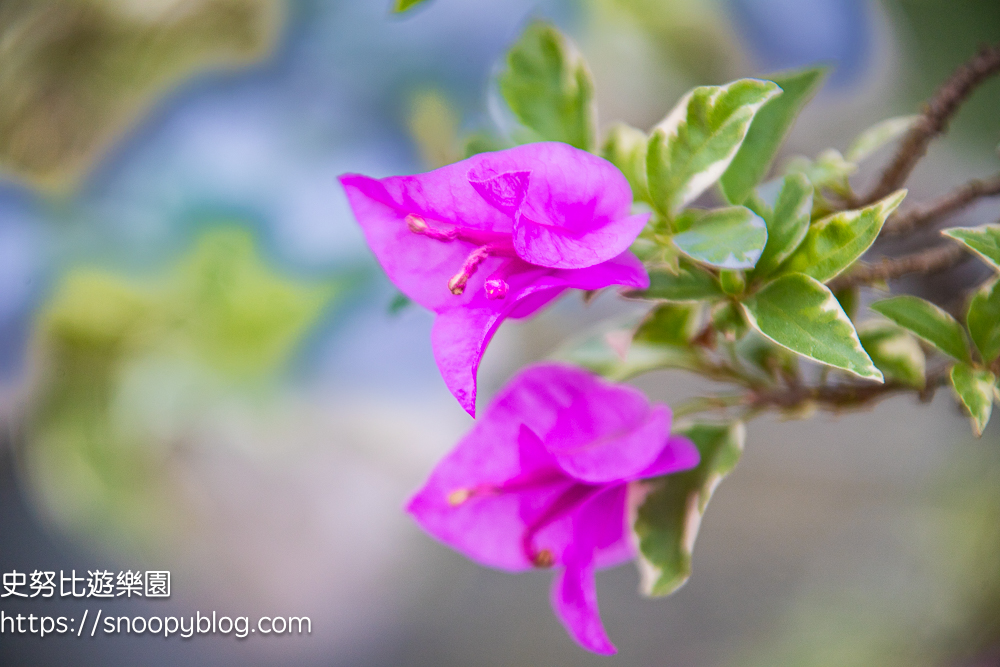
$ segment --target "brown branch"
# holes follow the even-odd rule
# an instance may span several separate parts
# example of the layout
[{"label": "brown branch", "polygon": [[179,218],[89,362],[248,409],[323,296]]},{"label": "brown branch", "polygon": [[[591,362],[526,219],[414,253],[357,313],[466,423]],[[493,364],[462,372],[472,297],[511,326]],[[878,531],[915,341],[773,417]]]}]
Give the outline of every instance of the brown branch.
[{"label": "brown branch", "polygon": [[920,389],[904,384],[890,381],[883,384],[852,382],[818,387],[798,386],[753,392],[749,397],[748,404],[753,409],[779,408],[788,410],[798,408],[806,404],[813,404],[829,410],[841,410],[867,407],[879,400],[895,394],[916,391],[921,401],[929,401],[937,388],[945,384],[947,377],[946,368],[941,368],[927,375],[925,388]]},{"label": "brown branch", "polygon": [[948,268],[962,261],[966,255],[965,249],[957,244],[949,243],[915,253],[895,258],[882,258],[879,262],[863,266],[859,266],[831,281],[828,287],[835,292],[848,287],[866,285],[897,278],[912,273],[935,273]]},{"label": "brown branch", "polygon": [[959,107],[978,85],[1000,71],[1000,45],[982,48],[970,61],[959,67],[937,91],[923,109],[922,117],[905,135],[893,160],[882,174],[878,183],[870,193],[859,201],[858,205],[867,205],[886,196],[900,187],[907,179],[919,160],[924,155],[931,140],[946,130],[947,124]]},{"label": "brown branch", "polygon": [[959,211],[980,198],[1000,195],[1000,173],[987,180],[973,180],[945,195],[928,203],[914,207],[904,212],[893,215],[886,223],[882,231],[882,236],[892,236],[906,233],[916,228],[933,222],[940,217]]}]

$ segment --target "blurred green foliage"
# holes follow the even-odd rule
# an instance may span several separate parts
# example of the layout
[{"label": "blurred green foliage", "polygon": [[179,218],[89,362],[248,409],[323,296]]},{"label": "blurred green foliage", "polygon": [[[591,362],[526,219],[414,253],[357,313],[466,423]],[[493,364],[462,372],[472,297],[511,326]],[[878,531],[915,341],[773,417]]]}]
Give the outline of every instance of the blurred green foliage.
[{"label": "blurred green foliage", "polygon": [[629,18],[638,29],[647,34],[663,62],[670,63],[672,68],[687,76],[689,83],[721,83],[737,75],[741,51],[736,37],[726,20],[725,5],[717,0],[592,0],[593,4],[604,12]]},{"label": "blurred green foliage", "polygon": [[331,302],[343,292],[344,281],[310,285],[282,276],[262,261],[248,232],[225,228],[204,233],[194,249],[165,276],[146,284],[103,270],[80,268],[64,276],[38,319],[35,332],[36,373],[20,457],[42,507],[70,532],[137,541],[139,546],[160,540],[185,519],[189,498],[171,492],[171,462],[193,443],[189,441],[202,419],[223,401],[267,387],[284,368],[295,349]]},{"label": "blurred green foliage", "polygon": [[0,165],[14,176],[35,185],[58,190],[70,187],[80,178],[94,159],[163,92],[201,68],[244,64],[262,56],[274,42],[279,24],[278,0],[45,0],[6,0],[0,4],[0,138]]}]

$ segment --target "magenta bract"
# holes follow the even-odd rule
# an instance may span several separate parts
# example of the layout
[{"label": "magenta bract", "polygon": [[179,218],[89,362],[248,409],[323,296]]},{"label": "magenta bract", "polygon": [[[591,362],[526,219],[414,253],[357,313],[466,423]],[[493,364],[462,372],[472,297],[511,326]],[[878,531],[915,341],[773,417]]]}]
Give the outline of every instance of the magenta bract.
[{"label": "magenta bract", "polygon": [[689,469],[699,464],[699,452],[688,439],[670,435],[671,413],[665,405],[652,406],[638,389],[609,383],[584,370],[548,362],[524,369],[499,393],[468,435],[441,461],[407,508],[422,527],[436,538],[482,564],[516,572],[543,566],[562,568],[551,591],[553,608],[572,636],[583,646],[598,653],[615,653],[599,618],[594,575],[596,569],[618,564],[635,556],[627,520],[626,502],[629,482]]},{"label": "magenta bract", "polygon": [[614,285],[641,289],[648,286],[648,273],[628,249],[646,223],[649,214],[631,215],[632,195],[626,179],[610,162],[562,143],[546,142],[481,154],[424,174],[377,179],[351,174],[339,178],[369,244],[386,273],[404,294],[438,315],[432,335],[435,357],[447,386],[470,414],[475,414],[476,372],[485,348],[503,319],[528,317],[569,288],[592,290]]}]

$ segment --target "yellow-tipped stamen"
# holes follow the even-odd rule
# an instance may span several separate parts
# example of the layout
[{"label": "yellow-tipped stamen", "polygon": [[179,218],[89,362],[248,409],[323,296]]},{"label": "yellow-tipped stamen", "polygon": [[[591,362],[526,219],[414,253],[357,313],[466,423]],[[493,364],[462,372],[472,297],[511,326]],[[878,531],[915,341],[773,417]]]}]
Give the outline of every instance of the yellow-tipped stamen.
[{"label": "yellow-tipped stamen", "polygon": [[448,494],[447,501],[451,506],[458,506],[466,502],[472,495],[472,491],[469,489],[458,489]]},{"label": "yellow-tipped stamen", "polygon": [[532,561],[535,567],[542,568],[547,568],[552,567],[555,563],[555,559],[553,553],[548,549],[542,549],[533,555]]},{"label": "yellow-tipped stamen", "polygon": [[411,214],[406,216],[405,221],[410,231],[416,233],[420,233],[424,232],[429,228],[426,222],[423,218]]}]

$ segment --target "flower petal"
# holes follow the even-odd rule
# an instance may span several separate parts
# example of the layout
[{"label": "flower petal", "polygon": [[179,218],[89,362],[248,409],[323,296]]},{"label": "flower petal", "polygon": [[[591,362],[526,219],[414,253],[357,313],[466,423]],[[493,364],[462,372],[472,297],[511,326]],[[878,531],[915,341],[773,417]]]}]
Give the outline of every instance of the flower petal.
[{"label": "flower petal", "polygon": [[521,204],[528,186],[531,171],[511,171],[497,174],[487,161],[468,173],[469,182],[478,194],[491,205],[507,214],[512,218]]},{"label": "flower petal", "polygon": [[[493,170],[496,174],[513,171],[524,171],[525,167],[517,167],[511,160],[497,159],[498,153],[486,153],[421,174],[390,177],[378,180],[384,190],[380,200],[386,205],[395,208],[406,214],[413,214],[424,218],[430,223],[438,222],[475,230],[508,233],[512,231],[513,218],[510,212],[503,211],[481,195],[469,180],[470,172],[484,173],[488,165],[500,163],[500,168]],[[366,177],[355,175],[347,175],[340,177],[342,182]]]},{"label": "flower petal", "polygon": [[543,142],[522,146],[502,153],[517,161],[531,172],[526,193],[514,221],[514,243],[519,256],[532,263],[553,268],[583,268],[608,260],[626,250],[645,225],[648,215],[630,216],[632,193],[625,176],[608,161],[589,153],[558,142]]},{"label": "flower petal", "polygon": [[[595,549],[594,556],[596,569],[612,567],[633,559],[636,554],[636,546],[631,535],[631,528],[628,522],[627,504],[628,486],[625,482],[604,486],[601,494],[596,496],[580,509],[574,517],[574,540],[586,539]],[[582,531],[590,534],[584,538]]]},{"label": "flower petal", "polygon": [[506,298],[493,300],[488,298],[482,289],[473,292],[464,306],[448,309],[438,314],[431,335],[435,359],[446,385],[466,411],[475,417],[476,377],[481,358],[489,342],[502,322],[526,300],[537,309],[557,296],[566,288],[564,279],[548,271],[515,260],[524,270],[508,272],[509,291]]},{"label": "flower petal", "polygon": [[[455,296],[448,288],[448,282],[461,268],[465,259],[477,246],[461,241],[444,242],[410,231],[405,220],[408,215],[420,209],[415,205],[407,207],[397,201],[400,197],[391,193],[386,184],[394,179],[377,180],[358,175],[345,175],[340,178],[354,213],[370,247],[391,281],[410,298],[426,308],[437,311],[458,306],[468,301],[472,294],[481,290],[485,277],[508,261],[501,258],[487,258],[469,281],[464,295]],[[483,204],[494,215],[500,215],[494,208]]]},{"label": "flower petal", "polygon": [[608,638],[599,614],[593,561],[583,563],[578,557],[567,562],[565,569],[554,580],[551,597],[553,609],[570,635],[583,647],[593,652],[606,655],[613,655],[618,651]]},{"label": "flower petal", "polygon": [[666,406],[651,407],[643,392],[628,386],[610,383],[587,371],[559,364],[538,364],[517,378],[521,392],[532,391],[534,405],[532,429],[537,433],[556,462],[567,475],[586,483],[605,483],[633,479],[660,456],[669,437],[670,413]]},{"label": "flower petal", "polygon": [[573,232],[561,228],[551,221],[560,214],[572,217],[587,217],[588,211],[559,210],[559,213],[553,212],[550,219],[534,219],[523,207],[515,221],[513,241],[516,252],[524,260],[542,266],[565,269],[584,268],[609,260],[627,250],[645,226],[651,214],[646,213],[609,220],[587,232]]},{"label": "flower petal", "polygon": [[608,488],[579,509],[574,517],[574,538],[563,553],[564,570],[554,581],[552,592],[552,604],[555,612],[573,638],[588,650],[607,655],[613,654],[617,651],[608,638],[599,614],[595,577],[599,554],[603,555],[601,566],[617,564],[633,556],[634,552],[625,529],[625,497],[628,491],[623,483]]},{"label": "flower petal", "polygon": [[642,262],[629,251],[625,251],[603,263],[582,269],[571,269],[559,271],[557,275],[562,276],[566,281],[567,286],[577,289],[588,290],[600,289],[612,285],[636,289],[646,289],[649,285],[649,276]]},{"label": "flower petal", "polygon": [[685,437],[673,435],[669,438],[658,457],[648,467],[637,474],[636,478],[642,479],[670,474],[690,469],[698,465],[700,461],[700,453],[694,444]]},{"label": "flower petal", "polygon": [[476,377],[481,358],[489,342],[504,319],[508,317],[522,318],[529,316],[552,301],[569,288],[598,289],[615,284],[638,288],[648,287],[648,277],[641,263],[630,252],[626,252],[598,266],[575,270],[550,270],[538,268],[516,259],[496,270],[505,275],[510,287],[505,299],[489,299],[481,288],[484,273],[480,272],[470,280],[464,302],[455,307],[440,310],[432,331],[432,344],[436,361],[448,388],[470,415],[475,416]]},{"label": "flower petal", "polygon": [[662,405],[649,409],[644,396],[639,394],[647,413],[645,421],[637,425],[631,422],[634,412],[642,408],[631,393],[603,392],[599,394],[591,393],[587,402],[574,401],[573,408],[562,411],[555,427],[547,434],[545,442],[562,470],[575,479],[589,483],[604,483],[634,479],[667,451],[663,444],[668,441],[671,416],[669,409]]},{"label": "flower petal", "polygon": [[[512,571],[530,569],[535,566],[525,553],[523,538],[526,532],[574,484],[551,465],[551,458],[528,428],[520,424],[511,410],[520,408],[516,399],[512,403],[491,406],[493,419],[481,419],[469,434],[437,465],[426,484],[410,501],[407,509],[427,532],[472,559],[486,565]],[[559,554],[572,537],[572,517],[555,517],[546,528],[547,544]]]}]

